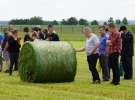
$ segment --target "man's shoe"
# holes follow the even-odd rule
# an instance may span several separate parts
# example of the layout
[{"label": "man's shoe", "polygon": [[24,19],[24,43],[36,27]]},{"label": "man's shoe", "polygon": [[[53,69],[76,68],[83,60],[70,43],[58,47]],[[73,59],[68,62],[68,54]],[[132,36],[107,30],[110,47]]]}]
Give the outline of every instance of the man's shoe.
[{"label": "man's shoe", "polygon": [[96,84],[101,84],[101,81],[100,80],[96,80],[95,83]]},{"label": "man's shoe", "polygon": [[9,73],[9,76],[12,76],[12,73]]},{"label": "man's shoe", "polygon": [[110,84],[114,84],[113,80]]},{"label": "man's shoe", "polygon": [[12,71],[9,71],[9,76],[12,76]]},{"label": "man's shoe", "polygon": [[92,81],[91,84],[95,84],[95,81]]},{"label": "man's shoe", "polygon": [[108,82],[109,80],[108,79],[104,79],[103,82]]},{"label": "man's shoe", "polygon": [[14,69],[14,71],[18,71],[18,69]]},{"label": "man's shoe", "polygon": [[113,83],[113,85],[120,85],[120,83]]},{"label": "man's shoe", "polygon": [[124,78],[124,80],[132,80],[132,78]]},{"label": "man's shoe", "polygon": [[8,69],[3,72],[5,73],[9,73],[9,70]]},{"label": "man's shoe", "polygon": [[112,82],[109,84],[116,85],[120,85],[120,83],[118,82]]}]

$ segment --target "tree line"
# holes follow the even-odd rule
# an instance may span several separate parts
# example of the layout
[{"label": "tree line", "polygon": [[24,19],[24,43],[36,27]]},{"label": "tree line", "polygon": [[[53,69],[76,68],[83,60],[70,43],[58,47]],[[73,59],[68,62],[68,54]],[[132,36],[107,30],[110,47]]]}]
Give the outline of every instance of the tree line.
[{"label": "tree line", "polygon": [[[82,18],[78,20],[76,17],[71,17],[67,19],[63,19],[62,21],[52,20],[54,21],[46,21],[41,18],[43,17],[39,17],[35,16],[36,17],[32,17],[28,19],[14,19],[10,21],[9,20],[9,24],[14,25],[46,25],[50,24],[55,25],[99,25],[100,23],[100,22],[96,20],[90,21],[87,20]],[[126,17],[123,18],[123,20],[118,19],[114,20],[111,16],[109,19],[109,20],[104,22],[103,24],[106,25],[109,23],[114,23],[118,25],[125,24],[123,25],[128,25],[128,21]]]}]

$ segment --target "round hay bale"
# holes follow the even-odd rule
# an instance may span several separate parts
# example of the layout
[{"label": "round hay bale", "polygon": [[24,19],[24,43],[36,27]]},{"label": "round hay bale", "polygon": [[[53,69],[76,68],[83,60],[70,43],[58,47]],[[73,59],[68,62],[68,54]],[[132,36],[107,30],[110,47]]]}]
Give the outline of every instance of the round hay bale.
[{"label": "round hay bale", "polygon": [[70,82],[74,80],[76,73],[76,64],[77,66],[76,56],[75,52],[71,44],[70,44],[66,42],[52,42],[40,41],[38,42],[28,42],[24,44],[21,50],[19,60],[19,73],[21,80],[31,82],[41,83],[46,82]]}]

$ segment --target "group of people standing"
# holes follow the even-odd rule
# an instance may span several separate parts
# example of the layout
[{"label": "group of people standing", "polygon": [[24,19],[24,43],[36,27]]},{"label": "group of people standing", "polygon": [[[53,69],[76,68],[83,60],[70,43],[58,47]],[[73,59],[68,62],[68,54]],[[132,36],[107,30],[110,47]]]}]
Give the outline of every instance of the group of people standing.
[{"label": "group of people standing", "polygon": [[29,41],[45,40],[52,41],[59,41],[59,37],[56,33],[55,35],[56,31],[55,33],[54,29],[52,25],[48,25],[48,29],[46,29],[42,30],[40,27],[36,27],[32,28],[31,34],[29,31],[29,28],[27,27],[24,28],[24,32],[25,34],[24,38],[24,42]]},{"label": "group of people standing", "polygon": [[[109,81],[110,79],[110,69],[112,69],[113,75],[112,81],[111,84],[115,85],[119,85],[120,83],[120,72],[119,65],[121,61],[124,72],[124,79],[127,80],[132,80],[133,78],[133,64],[134,46],[133,33],[129,32],[126,26],[121,26],[119,30],[118,29],[113,23],[109,24],[107,28],[104,26],[100,26],[99,29],[100,36],[99,37],[95,34],[93,33],[91,28],[89,27],[85,27],[84,30],[84,34],[86,38],[86,43],[84,47],[79,49],[75,49],[77,53],[78,52],[86,51],[88,64],[89,66],[89,70],[91,71],[93,80],[92,84],[97,84],[101,83],[101,82],[96,66],[98,58],[102,69],[102,75],[103,81]],[[18,35],[18,30],[13,29],[9,31],[6,29],[4,29],[4,37],[2,40],[0,36],[1,50],[3,53],[3,58],[6,62],[10,61],[10,64],[8,68],[5,72],[10,74],[8,75],[12,75],[13,70],[13,66],[14,66],[14,70],[18,70],[18,60],[21,44],[21,39]],[[46,29],[42,30],[41,28],[37,27],[32,28],[32,31],[30,32],[28,27],[25,27],[24,30],[25,35],[24,38],[24,42],[31,41],[45,40],[50,41],[59,41],[59,37],[54,30],[52,25],[48,25],[48,29]],[[2,56],[1,58],[0,67],[0,72],[2,69]]]},{"label": "group of people standing", "polygon": [[[9,29],[5,28],[3,32],[4,34],[4,36],[1,35],[0,38],[0,49],[1,47],[0,53],[1,51],[0,60],[0,71],[2,71],[3,63],[4,60],[7,64],[5,65],[9,65],[6,71],[5,72],[5,73],[9,73],[9,75],[12,75],[13,70],[16,71],[18,70],[18,61],[19,55],[21,44],[21,37],[19,37],[18,32],[18,30],[14,29],[7,30]],[[48,29],[46,29],[42,31],[42,29],[38,27],[36,27],[32,28],[32,31],[30,32],[28,27],[25,27],[24,30],[25,35],[24,38],[24,42],[31,41],[45,40],[50,41],[59,41],[59,37],[55,32],[52,25],[48,25]],[[11,64],[8,64],[9,63]]]},{"label": "group of people standing", "polygon": [[127,80],[132,80],[133,78],[133,67],[132,62],[133,64],[134,47],[133,34],[130,32],[128,30],[126,26],[121,26],[119,30],[118,29],[112,22],[111,24],[109,24],[107,28],[104,26],[100,26],[99,29],[100,36],[99,37],[95,34],[93,33],[91,28],[89,27],[85,27],[84,30],[84,34],[86,38],[86,43],[84,47],[79,49],[76,49],[76,52],[79,52],[86,51],[87,55],[87,59],[89,67],[90,72],[91,71],[93,79],[93,84],[97,84],[101,83],[101,82],[96,66],[98,58],[102,69],[102,73],[103,81],[109,81],[110,79],[110,69],[112,69],[112,71],[113,75],[111,84],[115,85],[119,85],[120,83],[120,72],[119,65],[121,61],[124,73],[124,79]]}]

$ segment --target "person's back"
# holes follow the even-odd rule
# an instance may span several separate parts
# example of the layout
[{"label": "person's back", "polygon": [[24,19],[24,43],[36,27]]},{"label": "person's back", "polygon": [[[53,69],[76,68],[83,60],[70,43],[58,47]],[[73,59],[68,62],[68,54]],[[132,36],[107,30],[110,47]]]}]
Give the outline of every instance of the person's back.
[{"label": "person's back", "polygon": [[59,41],[59,37],[56,33],[52,33],[48,35],[49,42],[50,41]]},{"label": "person's back", "polygon": [[24,42],[29,41],[31,41],[31,38],[27,32],[24,37]]},{"label": "person's back", "polygon": [[43,31],[43,40],[46,40],[48,36],[48,31],[49,30],[45,29]]},{"label": "person's back", "polygon": [[60,41],[59,38],[58,34],[55,33],[52,25],[48,25],[48,34],[47,39],[50,41]]},{"label": "person's back", "polygon": [[38,36],[40,40],[44,40],[44,35],[42,31],[39,31]]},{"label": "person's back", "polygon": [[121,54],[125,56],[130,56],[130,57],[134,55],[134,47],[133,34],[132,33],[128,31],[127,33],[122,33],[121,38],[122,36],[122,50]]},{"label": "person's back", "polygon": [[29,41],[31,41],[32,40],[29,34],[29,29],[30,28],[26,27],[24,29],[25,36],[24,37],[24,42]]},{"label": "person's back", "polygon": [[18,43],[18,40],[15,40],[11,35],[8,39],[8,49],[10,53],[13,53],[21,51],[19,50],[21,45]]}]

